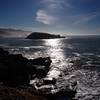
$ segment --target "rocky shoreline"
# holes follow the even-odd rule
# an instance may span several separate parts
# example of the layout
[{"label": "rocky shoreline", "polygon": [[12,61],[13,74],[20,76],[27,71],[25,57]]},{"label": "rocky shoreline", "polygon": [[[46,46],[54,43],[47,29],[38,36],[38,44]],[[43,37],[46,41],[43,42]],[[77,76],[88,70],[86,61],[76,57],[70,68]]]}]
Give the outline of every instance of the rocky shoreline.
[{"label": "rocky shoreline", "polygon": [[[16,91],[21,91],[23,90],[26,94],[26,90],[29,95],[34,96],[34,94],[36,98],[33,97],[33,99],[10,99],[9,100],[40,100],[38,97],[42,100],[58,100],[57,98],[59,98],[59,100],[63,100],[63,99],[61,99],[64,98],[68,98],[64,100],[71,100],[75,97],[76,91],[77,82],[75,82],[73,86],[71,85],[63,89],[61,89],[57,88],[56,83],[56,79],[54,78],[50,78],[46,77],[46,76],[50,69],[50,66],[52,62],[50,58],[51,57],[42,58],[42,57],[34,59],[28,59],[24,57],[20,54],[11,54],[7,51],[3,50],[5,49],[0,48],[0,84],[1,84],[0,88],[0,100],[6,100],[8,99],[2,99],[3,96],[4,98],[6,93],[6,95],[10,93],[11,93],[14,95],[16,95]],[[34,80],[35,81],[31,84],[30,85],[30,80]],[[12,91],[13,90],[9,88],[13,88],[14,92],[12,93]],[[7,93],[5,91],[9,91]],[[2,92],[3,92],[4,90],[4,94]],[[11,98],[12,98],[12,94],[11,96]],[[23,95],[26,96],[28,95]],[[21,93],[20,95],[22,95]],[[18,96],[19,98],[19,95]]]}]

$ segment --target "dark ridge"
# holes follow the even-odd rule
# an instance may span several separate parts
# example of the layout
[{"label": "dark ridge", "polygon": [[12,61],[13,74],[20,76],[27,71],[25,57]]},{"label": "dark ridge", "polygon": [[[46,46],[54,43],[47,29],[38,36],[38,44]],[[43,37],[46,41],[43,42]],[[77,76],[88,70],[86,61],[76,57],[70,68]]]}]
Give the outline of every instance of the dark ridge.
[{"label": "dark ridge", "polygon": [[38,32],[34,32],[32,33],[25,38],[28,39],[48,39],[61,38],[66,38],[63,36],[57,35],[46,33]]}]

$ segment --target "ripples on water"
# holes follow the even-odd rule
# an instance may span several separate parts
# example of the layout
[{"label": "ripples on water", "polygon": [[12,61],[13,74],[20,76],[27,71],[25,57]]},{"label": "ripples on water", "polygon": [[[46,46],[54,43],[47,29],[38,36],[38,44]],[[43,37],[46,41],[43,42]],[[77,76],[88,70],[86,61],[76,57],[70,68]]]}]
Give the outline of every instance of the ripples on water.
[{"label": "ripples on water", "polygon": [[47,76],[50,77],[54,77],[58,79],[57,82],[57,84],[59,88],[63,88],[65,85],[74,81],[78,81],[77,93],[76,98],[78,98],[78,100],[100,100],[100,59],[100,44],[99,46],[100,41],[100,37],[71,37],[73,38],[63,39],[58,39],[40,40],[34,40],[16,39],[0,39],[0,45],[5,47],[5,49],[7,49],[12,53],[20,53],[22,54],[29,59],[40,57],[45,57],[50,56],[52,60],[52,63],[50,71]]}]

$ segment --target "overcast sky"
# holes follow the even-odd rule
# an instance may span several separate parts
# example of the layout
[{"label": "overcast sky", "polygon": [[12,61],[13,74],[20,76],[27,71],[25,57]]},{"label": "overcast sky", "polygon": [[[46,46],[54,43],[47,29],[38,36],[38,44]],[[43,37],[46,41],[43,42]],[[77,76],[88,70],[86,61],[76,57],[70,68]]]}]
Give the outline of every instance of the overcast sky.
[{"label": "overcast sky", "polygon": [[33,31],[51,32],[61,34],[83,34],[81,35],[88,34],[100,34],[100,0],[0,0],[0,27],[3,28],[15,28]]}]

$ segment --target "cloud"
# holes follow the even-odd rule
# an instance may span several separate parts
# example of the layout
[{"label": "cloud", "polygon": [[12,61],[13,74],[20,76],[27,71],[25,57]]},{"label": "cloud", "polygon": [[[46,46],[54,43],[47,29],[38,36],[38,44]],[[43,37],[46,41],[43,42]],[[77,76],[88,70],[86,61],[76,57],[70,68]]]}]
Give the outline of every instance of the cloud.
[{"label": "cloud", "polygon": [[54,23],[56,19],[54,16],[50,15],[44,10],[38,10],[36,14],[36,21],[37,21],[44,24],[50,25],[54,24]]},{"label": "cloud", "polygon": [[41,8],[37,10],[39,11],[36,12],[36,18],[35,18],[37,22],[40,22],[44,24],[51,25],[56,25],[60,20],[61,13],[66,7],[70,8],[72,6],[68,3],[67,2],[66,0],[41,0],[40,4]]}]

